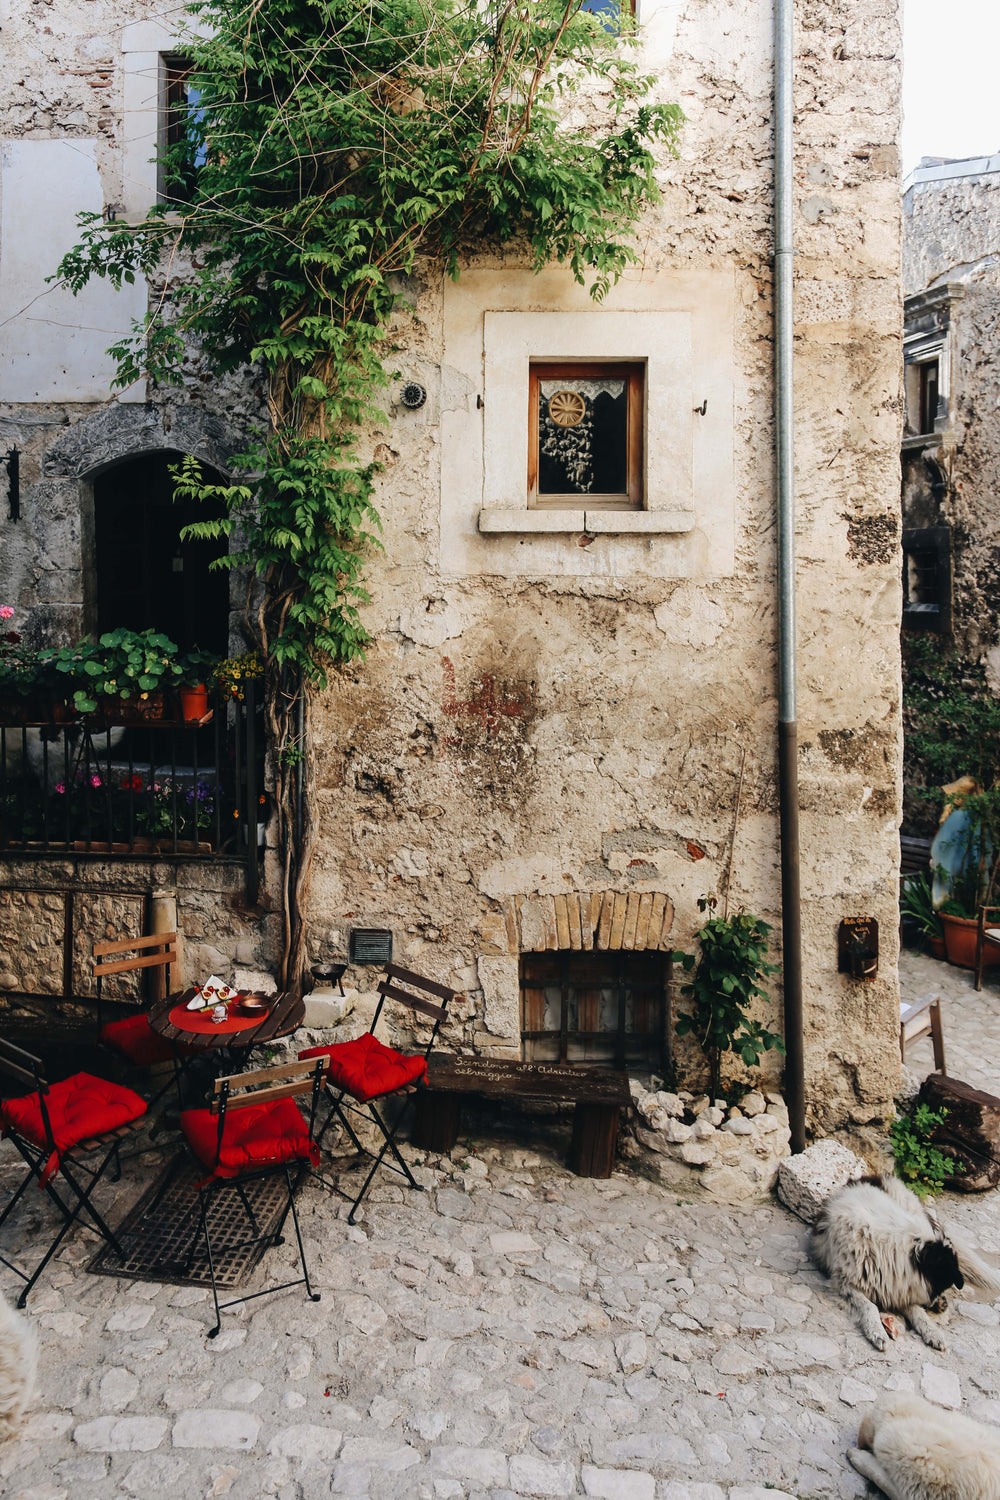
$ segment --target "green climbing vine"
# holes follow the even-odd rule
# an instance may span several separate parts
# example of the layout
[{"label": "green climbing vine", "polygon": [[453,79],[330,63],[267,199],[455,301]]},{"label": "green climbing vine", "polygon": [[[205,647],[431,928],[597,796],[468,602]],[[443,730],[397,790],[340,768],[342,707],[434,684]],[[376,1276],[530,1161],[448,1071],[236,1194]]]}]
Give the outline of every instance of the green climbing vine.
[{"label": "green climbing vine", "polygon": [[[187,46],[197,98],[185,117],[184,139],[163,157],[167,199],[135,226],[84,215],[81,241],[62,261],[58,274],[75,291],[98,275],[116,284],[149,277],[154,291],[145,320],[114,347],[120,387],[144,376],[161,385],[181,382],[192,352],[216,375],[250,366],[266,375],[268,429],[235,462],[239,483],[209,484],[192,457],[178,467],[177,493],[213,502],[215,518],[195,523],[189,534],[220,543],[219,568],[250,566],[259,580],[247,624],[264,659],[284,878],[286,986],[298,985],[305,962],[305,900],[312,854],[312,824],[297,803],[310,789],[286,751],[298,743],[309,686],[322,686],[332,665],[362,657],[368,638],[358,610],[366,601],[364,559],[380,542],[373,493],[379,469],[365,447],[385,415],[377,402],[406,326],[406,279],[430,260],[457,278],[466,252],[509,249],[535,269],[559,260],[599,299],[638,255],[629,236],[647,204],[657,200],[655,149],[674,151],[682,117],[676,105],[650,101],[653,79],[639,71],[627,40],[577,0],[197,0],[187,8],[199,27]],[[566,124],[570,101],[581,123]]]}]

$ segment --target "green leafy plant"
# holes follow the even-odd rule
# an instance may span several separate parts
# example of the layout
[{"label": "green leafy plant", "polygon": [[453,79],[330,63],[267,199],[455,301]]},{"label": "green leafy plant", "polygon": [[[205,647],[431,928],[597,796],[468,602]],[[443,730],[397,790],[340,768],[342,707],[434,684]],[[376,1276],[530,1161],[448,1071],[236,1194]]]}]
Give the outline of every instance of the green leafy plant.
[{"label": "green leafy plant", "polygon": [[[232,462],[236,483],[210,484],[192,457],[176,468],[176,495],[212,504],[218,515],[187,526],[185,535],[218,543],[217,568],[251,567],[264,584],[249,628],[264,658],[269,742],[276,753],[296,738],[303,684],[324,684],[331,665],[361,657],[369,638],[358,609],[367,601],[364,558],[381,543],[373,496],[379,470],[370,439],[387,417],[380,401],[413,299],[411,278],[425,266],[442,266],[457,279],[464,253],[509,250],[533,270],[561,261],[598,299],[639,256],[629,233],[658,194],[655,148],[674,153],[682,118],[678,106],[649,100],[656,79],[639,71],[628,48],[575,0],[268,0],[195,0],[198,33],[184,43],[200,105],[161,164],[179,194],[135,225],[83,215],[81,242],[62,259],[57,275],[75,292],[97,275],[117,286],[145,276],[167,276],[168,286],[139,326],[113,348],[121,387],[145,375],[157,383],[181,382],[192,349],[213,374],[251,365],[267,380],[268,431]],[[286,926],[281,988],[301,988],[306,965],[304,916],[315,830],[298,799],[308,806],[312,779],[276,756],[274,763]],[[569,124],[565,104],[585,113],[579,124]]]},{"label": "green leafy plant", "polygon": [[928,872],[908,876],[903,882],[900,891],[900,912],[902,917],[909,920],[926,942],[943,937],[943,928],[939,913],[933,906],[931,881]]},{"label": "green leafy plant", "polygon": [[85,640],[74,646],[41,651],[40,659],[50,663],[57,672],[69,677],[74,685],[73,698],[78,711],[86,713],[96,711],[100,697],[117,697],[122,700],[141,699],[177,684],[182,674],[177,645],[164,635],[151,630],[136,632],[120,628],[102,635],[96,644]]},{"label": "green leafy plant", "polygon": [[195,687],[210,684],[220,663],[219,655],[196,648],[179,658],[180,673],[177,684],[182,687]]},{"label": "green leafy plant", "polygon": [[[709,1064],[711,1097],[719,1097],[723,1053],[735,1051],[747,1067],[756,1066],[764,1050],[786,1051],[781,1037],[769,1031],[748,1014],[755,1001],[769,997],[758,981],[779,969],[765,959],[771,927],[757,916],[742,912],[733,917],[711,915],[699,931],[700,956],[674,951],[672,959],[694,974],[692,982],[682,987],[681,993],[692,998],[692,1009],[677,1016],[676,1028],[679,1035],[693,1034]],[[718,901],[714,896],[701,897],[698,909],[714,913]]]},{"label": "green leafy plant", "polygon": [[956,1163],[930,1142],[934,1129],[942,1124],[948,1113],[946,1109],[936,1110],[925,1104],[919,1102],[911,1113],[901,1113],[892,1123],[889,1130],[890,1146],[896,1163],[896,1174],[921,1197],[939,1192],[956,1170]]}]

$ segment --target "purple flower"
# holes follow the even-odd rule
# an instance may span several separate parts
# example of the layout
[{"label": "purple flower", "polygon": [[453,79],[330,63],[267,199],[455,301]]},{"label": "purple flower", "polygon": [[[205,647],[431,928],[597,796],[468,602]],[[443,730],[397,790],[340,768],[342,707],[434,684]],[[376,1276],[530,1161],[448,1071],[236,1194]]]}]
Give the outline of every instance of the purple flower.
[{"label": "purple flower", "polygon": [[101,777],[95,773],[90,776],[90,786],[95,789],[100,788],[102,784]]},{"label": "purple flower", "polygon": [[56,793],[61,795],[65,793],[66,788],[64,783],[57,783],[54,789]]}]

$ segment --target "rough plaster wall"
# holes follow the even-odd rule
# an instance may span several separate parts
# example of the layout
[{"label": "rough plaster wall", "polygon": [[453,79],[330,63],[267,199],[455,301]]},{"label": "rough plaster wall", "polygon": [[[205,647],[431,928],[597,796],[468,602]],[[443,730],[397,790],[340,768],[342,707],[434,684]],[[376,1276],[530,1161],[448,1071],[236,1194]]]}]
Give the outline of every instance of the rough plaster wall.
[{"label": "rough plaster wall", "polygon": [[[775,772],[774,531],[771,494],[770,141],[770,6],[692,4],[679,5],[672,53],[660,56],[662,97],[679,99],[688,117],[679,163],[663,163],[664,202],[641,226],[646,276],[666,276],[693,263],[735,267],[738,285],[736,338],[737,564],[733,578],[631,582],[625,567],[615,577],[559,580],[443,575],[438,566],[439,450],[436,407],[442,347],[440,278],[431,266],[408,288],[416,311],[398,367],[432,391],[422,414],[393,405],[380,447],[386,559],[371,566],[375,644],[366,665],[341,672],[314,710],[322,833],[313,884],[316,946],[338,951],[350,926],[392,926],[399,958],[471,992],[467,1045],[517,1050],[517,964],[504,918],[511,899],[600,890],[666,891],[676,907],[675,942],[688,945],[699,920],[696,897],[726,881],[742,765],[743,787],[732,862],[731,899],[780,924]],[[899,794],[899,659],[898,445],[900,432],[897,154],[899,39],[896,4],[798,6],[796,343],[800,713],[807,1079],[811,1119],[818,1125],[868,1121],[885,1110],[898,1076],[895,891]],[[842,915],[876,915],[883,939],[879,982],[861,987],[835,974],[836,927]]]},{"label": "rough plaster wall", "polygon": [[921,455],[904,455],[904,525],[951,525],[953,557],[953,633],[962,653],[986,659],[995,683],[1000,684],[1000,539],[995,499],[1000,491],[1000,203],[1000,174],[915,185],[904,198],[904,286],[907,296],[945,282],[962,284],[966,294],[951,303],[951,381],[950,420],[939,445],[930,451],[947,479],[947,492],[937,499],[931,492],[931,477]]}]

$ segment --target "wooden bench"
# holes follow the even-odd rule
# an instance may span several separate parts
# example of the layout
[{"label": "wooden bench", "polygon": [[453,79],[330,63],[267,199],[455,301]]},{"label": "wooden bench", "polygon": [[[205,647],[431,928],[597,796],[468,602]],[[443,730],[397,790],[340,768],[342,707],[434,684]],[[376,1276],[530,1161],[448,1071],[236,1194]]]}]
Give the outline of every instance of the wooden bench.
[{"label": "wooden bench", "polygon": [[575,1109],[569,1166],[577,1175],[607,1178],[613,1173],[620,1109],[631,1101],[627,1072],[554,1063],[534,1063],[432,1054],[428,1059],[428,1084],[417,1091],[413,1144],[427,1151],[446,1152],[454,1148],[459,1132],[462,1097],[470,1094],[493,1098],[575,1102]]}]

